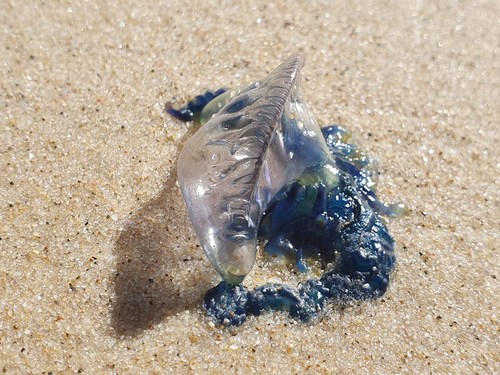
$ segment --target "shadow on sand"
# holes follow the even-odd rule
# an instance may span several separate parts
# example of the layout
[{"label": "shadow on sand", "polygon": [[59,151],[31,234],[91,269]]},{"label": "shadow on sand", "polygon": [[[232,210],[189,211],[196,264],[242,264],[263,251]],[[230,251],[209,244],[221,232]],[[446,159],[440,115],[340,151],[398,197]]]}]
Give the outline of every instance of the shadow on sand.
[{"label": "shadow on sand", "polygon": [[136,335],[160,322],[166,317],[187,309],[200,306],[205,292],[214,284],[214,273],[210,271],[211,268],[196,240],[193,232],[185,228],[189,221],[180,190],[176,184],[177,176],[174,169],[159,195],[150,201],[134,215],[120,234],[115,244],[114,253],[116,260],[116,272],[114,276],[115,296],[112,306],[112,325],[117,335]]}]

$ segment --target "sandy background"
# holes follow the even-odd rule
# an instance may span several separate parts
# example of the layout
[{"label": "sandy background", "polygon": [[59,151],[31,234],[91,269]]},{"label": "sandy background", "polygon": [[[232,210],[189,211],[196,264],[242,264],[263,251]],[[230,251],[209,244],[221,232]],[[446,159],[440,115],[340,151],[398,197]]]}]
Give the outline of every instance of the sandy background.
[{"label": "sandy background", "polygon": [[[416,373],[499,374],[499,239],[500,5],[499,1],[412,2],[386,1],[313,2],[310,6],[257,0],[238,7],[227,1],[106,2],[32,2],[0,1],[0,370],[6,374],[273,373]],[[387,201],[404,200],[412,209],[411,216],[389,222],[398,245],[398,265],[390,289],[382,300],[353,305],[342,311],[330,305],[318,325],[303,325],[277,313],[249,319],[242,327],[229,331],[212,326],[199,306],[205,291],[219,281],[197,243],[172,173],[179,145],[188,127],[162,113],[166,101],[183,102],[207,88],[231,87],[262,78],[287,56],[300,50],[306,54],[302,91],[322,124],[343,123],[381,164],[380,194]],[[247,281],[249,285],[275,278],[294,280],[286,271],[260,260]]]}]

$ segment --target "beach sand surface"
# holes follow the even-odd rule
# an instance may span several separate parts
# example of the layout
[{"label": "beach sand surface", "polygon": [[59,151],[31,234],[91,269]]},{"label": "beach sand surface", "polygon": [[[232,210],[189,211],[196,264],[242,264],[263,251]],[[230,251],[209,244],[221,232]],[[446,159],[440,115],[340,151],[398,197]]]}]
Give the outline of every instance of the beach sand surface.
[{"label": "beach sand surface", "polygon": [[[268,374],[500,374],[499,305],[499,245],[500,1],[314,1],[310,3],[266,1],[236,2],[225,1],[103,2],[73,1],[21,2],[5,0],[0,3],[0,370],[6,374]],[[385,202],[403,201],[412,209],[408,217],[387,220],[396,241],[398,262],[388,292],[379,300],[339,307],[329,303],[316,324],[302,324],[279,312],[249,318],[241,327],[228,329],[215,326],[202,310],[203,294],[220,280],[203,253],[191,228],[175,177],[176,159],[189,126],[164,114],[165,102],[181,105],[204,90],[240,86],[262,78],[292,53],[303,52],[306,58],[302,81],[303,94],[321,124],[343,124],[379,164],[378,193]],[[300,277],[277,261],[260,257],[245,283],[250,286],[278,280],[292,284]]]}]

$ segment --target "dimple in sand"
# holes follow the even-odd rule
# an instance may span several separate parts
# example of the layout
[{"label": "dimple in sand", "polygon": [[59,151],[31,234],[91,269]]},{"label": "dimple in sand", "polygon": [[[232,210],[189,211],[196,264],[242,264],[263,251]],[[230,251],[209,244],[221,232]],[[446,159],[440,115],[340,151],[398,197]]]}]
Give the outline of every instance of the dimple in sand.
[{"label": "dimple in sand", "polygon": [[[375,298],[385,294],[395,262],[394,242],[380,216],[400,216],[408,211],[402,204],[385,205],[376,198],[373,177],[375,172],[370,158],[350,142],[350,135],[343,127],[334,125],[321,128],[300,93],[300,72],[305,60],[300,53],[288,58],[266,78],[240,90],[207,92],[178,110],[168,106],[167,112],[183,121],[198,120],[202,126],[185,144],[178,161],[178,179],[194,230],[208,258],[224,281],[207,292],[204,302],[207,313],[220,325],[241,325],[249,315],[258,315],[267,310],[287,311],[294,317],[307,322],[317,317],[328,299],[342,302]],[[312,277],[296,286],[274,283],[266,284],[250,291],[241,283],[255,264],[258,240],[262,242],[267,253],[294,259],[298,271],[308,272],[308,260],[320,261],[323,271],[321,277]]]}]

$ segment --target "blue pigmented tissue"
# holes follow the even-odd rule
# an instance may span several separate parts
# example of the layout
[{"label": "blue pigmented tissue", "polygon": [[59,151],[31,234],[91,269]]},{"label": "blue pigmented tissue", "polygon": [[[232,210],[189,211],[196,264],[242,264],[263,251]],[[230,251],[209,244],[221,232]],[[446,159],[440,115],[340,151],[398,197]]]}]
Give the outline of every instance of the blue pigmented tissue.
[{"label": "blue pigmented tissue", "polygon": [[198,95],[181,108],[177,109],[172,107],[171,103],[167,103],[165,107],[166,111],[172,116],[182,121],[186,122],[195,120],[202,112],[209,102],[213,101],[217,97],[223,94],[227,90],[223,89],[219,89],[214,92],[210,91],[206,91],[203,95]]},{"label": "blue pigmented tissue", "polygon": [[[375,298],[385,294],[395,263],[394,242],[380,216],[396,217],[408,212],[403,204],[387,205],[378,200],[375,193],[373,177],[376,173],[372,160],[350,141],[350,133],[343,127],[335,125],[320,128],[300,92],[300,72],[305,60],[301,54],[295,54],[286,60],[266,78],[240,90],[208,92],[178,110],[168,106],[168,112],[182,121],[198,119],[202,126],[185,144],[178,161],[178,179],[194,230],[208,258],[223,280],[220,284],[206,293],[204,304],[208,315],[220,325],[239,326],[251,315],[259,315],[265,311],[284,311],[300,321],[313,321],[322,310],[327,299],[342,302]],[[254,266],[259,241],[268,254],[293,259],[297,271],[312,275],[310,264],[320,264],[323,273],[319,278],[313,276],[295,286],[273,283],[265,284],[250,291],[241,283]]]}]

